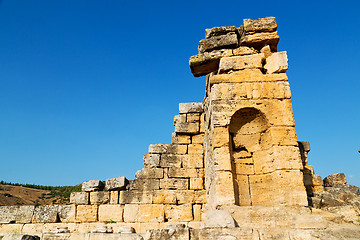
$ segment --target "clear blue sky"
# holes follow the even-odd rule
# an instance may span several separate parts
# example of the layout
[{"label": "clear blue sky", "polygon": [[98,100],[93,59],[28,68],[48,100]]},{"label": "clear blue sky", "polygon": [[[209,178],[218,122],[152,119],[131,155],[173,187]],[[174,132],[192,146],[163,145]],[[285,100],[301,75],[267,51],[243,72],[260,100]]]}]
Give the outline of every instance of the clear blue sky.
[{"label": "clear blue sky", "polygon": [[288,74],[291,88],[296,127],[299,140],[308,140],[312,144],[309,159],[316,172],[323,177],[336,172],[345,172],[350,184],[360,185],[360,155],[357,151],[360,147],[360,110],[360,79],[359,75],[360,35],[360,1],[193,1],[51,0],[1,0],[0,5],[0,134],[0,180],[47,185],[74,185],[90,179],[106,179],[123,175],[132,180],[136,171],[142,168],[142,158],[151,143],[170,143],[173,130],[173,116],[178,113],[178,102],[203,101],[205,78],[193,78],[188,65],[188,57],[197,54],[198,41],[204,38],[204,29],[219,26],[240,26],[244,18],[276,17],[280,36],[279,51],[287,50],[290,64]]}]

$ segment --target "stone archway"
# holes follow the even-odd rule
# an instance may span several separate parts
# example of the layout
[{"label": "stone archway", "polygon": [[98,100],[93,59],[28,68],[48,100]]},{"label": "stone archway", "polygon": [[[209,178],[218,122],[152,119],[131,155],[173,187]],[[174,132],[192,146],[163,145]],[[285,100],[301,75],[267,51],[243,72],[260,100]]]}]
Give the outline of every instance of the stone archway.
[{"label": "stone archway", "polygon": [[252,201],[250,181],[251,176],[255,175],[255,167],[256,163],[253,157],[254,153],[258,154],[266,148],[263,143],[262,139],[269,128],[270,127],[268,121],[262,112],[254,108],[243,108],[239,110],[232,116],[229,127],[230,141],[230,151],[234,183],[235,201],[236,205],[243,206],[250,206],[254,205]]}]

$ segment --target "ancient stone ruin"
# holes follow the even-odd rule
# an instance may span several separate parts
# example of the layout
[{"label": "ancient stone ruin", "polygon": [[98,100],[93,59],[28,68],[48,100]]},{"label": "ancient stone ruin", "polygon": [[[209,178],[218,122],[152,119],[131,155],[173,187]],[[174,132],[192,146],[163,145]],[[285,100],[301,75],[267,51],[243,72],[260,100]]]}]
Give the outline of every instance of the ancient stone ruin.
[{"label": "ancient stone ruin", "polygon": [[22,206],[0,206],[0,239],[84,239],[260,239],[360,239],[360,207],[359,188],[347,184],[344,174],[335,174],[323,179],[314,173],[313,167],[308,164],[307,157],[310,147],[308,142],[298,142],[292,109],[290,88],[286,72],[288,65],[287,52],[276,50],[279,39],[275,17],[254,20],[245,19],[240,27],[217,27],[206,30],[205,38],[199,42],[199,54],[190,58],[190,68],[195,77],[206,76],[206,94],[202,103],[180,103],[178,115],[174,117],[175,130],[172,134],[172,143],[150,145],[148,154],[143,155],[144,168],[136,173],[134,180],[127,180],[124,176],[103,181],[92,180],[82,183],[82,192],[71,193],[71,205]]}]

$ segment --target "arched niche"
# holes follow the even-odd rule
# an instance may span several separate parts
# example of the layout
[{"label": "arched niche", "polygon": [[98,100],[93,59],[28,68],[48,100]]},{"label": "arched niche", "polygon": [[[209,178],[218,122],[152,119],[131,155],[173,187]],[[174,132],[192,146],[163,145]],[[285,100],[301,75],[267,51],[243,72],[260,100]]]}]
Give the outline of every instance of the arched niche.
[{"label": "arched niche", "polygon": [[232,169],[234,184],[235,204],[242,206],[252,206],[251,188],[250,183],[251,185],[250,177],[256,174],[254,166],[256,163],[256,159],[252,158],[255,152],[257,154],[265,149],[262,143],[262,139],[266,132],[270,126],[268,120],[262,112],[254,108],[242,108],[234,113],[231,119],[229,127],[230,143],[230,150]]}]

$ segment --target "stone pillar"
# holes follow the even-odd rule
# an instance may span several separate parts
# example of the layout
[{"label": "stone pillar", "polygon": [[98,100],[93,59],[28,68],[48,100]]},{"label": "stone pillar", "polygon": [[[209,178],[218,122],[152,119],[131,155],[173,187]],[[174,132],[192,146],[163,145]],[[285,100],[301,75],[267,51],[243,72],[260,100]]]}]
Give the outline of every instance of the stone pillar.
[{"label": "stone pillar", "polygon": [[276,31],[277,26],[275,18],[270,17],[256,20],[245,19],[241,28],[231,27],[220,27],[206,30],[206,38],[200,41],[199,54],[190,58],[190,66],[195,77],[206,75],[206,94],[204,102],[205,122],[205,141],[204,145],[206,186],[208,199],[207,203],[210,208],[215,208],[220,205],[261,206],[307,206],[307,197],[303,181],[302,162],[297,140],[291,102],[291,94],[288,79],[285,73],[288,67],[286,52],[276,52],[279,38]]}]

